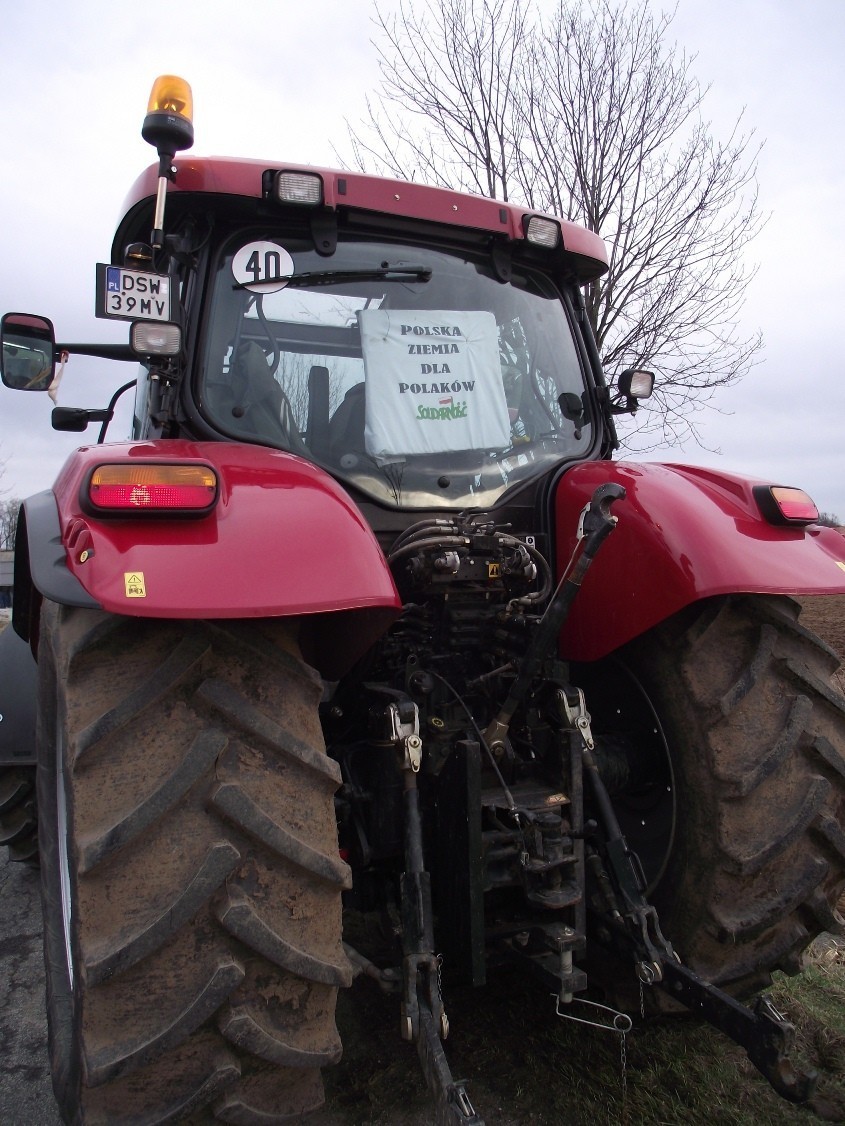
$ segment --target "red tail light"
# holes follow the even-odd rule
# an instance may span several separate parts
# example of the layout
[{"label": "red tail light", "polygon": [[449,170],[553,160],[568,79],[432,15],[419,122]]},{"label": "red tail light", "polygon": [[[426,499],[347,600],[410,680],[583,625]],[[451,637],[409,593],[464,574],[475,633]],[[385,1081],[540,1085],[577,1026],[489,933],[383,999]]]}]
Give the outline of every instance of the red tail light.
[{"label": "red tail light", "polygon": [[123,463],[99,466],[92,474],[88,486],[88,498],[93,508],[100,512],[135,514],[155,512],[202,514],[213,506],[217,499],[218,485],[216,473],[210,467],[199,465],[136,463]]},{"label": "red tail light", "polygon": [[817,507],[807,493],[800,489],[781,486],[756,486],[753,492],[763,515],[770,522],[775,524],[804,526],[818,521],[819,515]]}]

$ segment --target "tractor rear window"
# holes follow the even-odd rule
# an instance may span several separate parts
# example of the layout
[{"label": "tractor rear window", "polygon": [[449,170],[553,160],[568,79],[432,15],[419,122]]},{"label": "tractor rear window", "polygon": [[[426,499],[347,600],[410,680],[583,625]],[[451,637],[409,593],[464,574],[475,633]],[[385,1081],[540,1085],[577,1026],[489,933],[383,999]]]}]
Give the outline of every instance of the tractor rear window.
[{"label": "tractor rear window", "polygon": [[[370,242],[341,242],[332,257],[320,257],[310,247],[266,236],[238,240],[227,247],[217,268],[201,376],[200,405],[209,422],[230,437],[289,450],[315,462],[379,502],[403,508],[488,507],[511,486],[543,472],[562,459],[583,456],[593,439],[588,413],[573,420],[572,400],[580,401],[584,391],[583,375],[566,308],[549,280],[527,272],[504,284],[494,276],[489,261],[422,247]],[[561,410],[562,395],[567,397],[567,417]]]}]

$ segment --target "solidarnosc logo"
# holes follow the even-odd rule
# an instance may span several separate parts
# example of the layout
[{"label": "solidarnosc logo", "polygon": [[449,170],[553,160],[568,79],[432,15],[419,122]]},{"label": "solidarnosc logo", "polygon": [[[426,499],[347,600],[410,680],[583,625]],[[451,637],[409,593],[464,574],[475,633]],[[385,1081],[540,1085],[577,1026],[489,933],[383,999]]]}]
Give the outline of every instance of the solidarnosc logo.
[{"label": "solidarnosc logo", "polygon": [[467,418],[467,401],[455,403],[453,397],[439,400],[438,406],[428,406],[421,404],[417,404],[417,419],[444,421]]}]

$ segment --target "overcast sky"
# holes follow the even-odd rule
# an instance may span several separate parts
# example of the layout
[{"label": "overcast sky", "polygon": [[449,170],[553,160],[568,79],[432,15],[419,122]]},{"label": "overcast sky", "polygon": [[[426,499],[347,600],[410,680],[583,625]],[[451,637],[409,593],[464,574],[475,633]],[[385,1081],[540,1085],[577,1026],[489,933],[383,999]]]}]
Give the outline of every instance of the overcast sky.
[{"label": "overcast sky", "polygon": [[[4,93],[0,109],[0,214],[3,222],[0,310],[37,312],[51,317],[62,340],[126,340],[126,328],[93,318],[95,262],[109,260],[112,236],[125,193],[154,154],[139,135],[150,87],[156,74],[178,73],[190,82],[194,93],[195,153],[334,165],[348,147],[345,121],[358,122],[378,79],[369,0],[253,0],[240,4],[211,0],[28,0],[28,4],[4,4]],[[765,144],[759,170],[762,207],[772,218],[750,252],[759,269],[741,319],[745,335],[761,329],[766,343],[759,363],[740,385],[719,395],[717,412],[699,416],[706,451],[692,446],[649,454],[653,460],[694,461],[808,489],[821,509],[845,517],[843,302],[845,298],[845,230],[841,219],[845,189],[845,1],[835,0],[680,0],[670,36],[697,59],[692,70],[702,83],[713,84],[704,105],[716,136],[724,136],[740,110]],[[0,389],[0,490],[19,497],[49,487],[68,452],[86,439],[51,430],[49,397]],[[58,398],[61,405],[104,406],[114,388],[134,375],[132,367],[78,358],[69,363]],[[127,437],[125,414],[109,437]]]}]

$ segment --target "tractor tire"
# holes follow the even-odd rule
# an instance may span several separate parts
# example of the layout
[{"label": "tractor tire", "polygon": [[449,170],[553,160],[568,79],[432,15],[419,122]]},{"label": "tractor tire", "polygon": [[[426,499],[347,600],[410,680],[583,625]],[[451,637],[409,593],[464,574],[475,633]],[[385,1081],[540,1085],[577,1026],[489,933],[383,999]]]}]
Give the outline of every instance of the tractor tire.
[{"label": "tractor tire", "polygon": [[768,985],[775,970],[797,973],[801,967],[801,953],[820,932],[845,933],[845,921],[836,908],[845,884],[845,699],[831,682],[840,658],[797,621],[801,606],[787,597],[733,596],[702,601],[627,647],[621,658],[648,698],[667,747],[674,802],[670,847],[649,898],[657,909],[662,929],[683,961],[703,977],[742,997]]},{"label": "tractor tire", "polygon": [[38,867],[38,834],[35,791],[35,777],[36,771],[34,766],[0,767],[0,845],[7,846],[9,860],[33,867]]},{"label": "tractor tire", "polygon": [[322,684],[317,674],[302,662],[290,626],[283,622],[195,622],[130,619],[47,603],[41,624],[38,786],[50,1055],[54,1090],[65,1122],[76,1124],[194,1122],[260,1124],[294,1121],[323,1103],[321,1067],[336,1062],[342,1053],[334,1016],[337,988],[351,983],[351,970],[341,945],[341,891],[350,885],[349,868],[339,859],[333,797],[341,774],[325,754],[318,713]]}]

